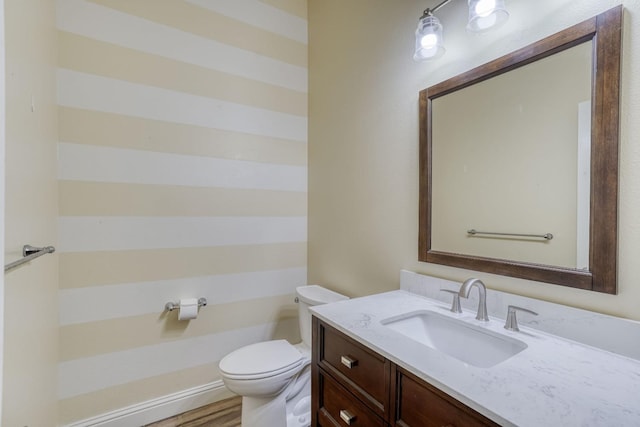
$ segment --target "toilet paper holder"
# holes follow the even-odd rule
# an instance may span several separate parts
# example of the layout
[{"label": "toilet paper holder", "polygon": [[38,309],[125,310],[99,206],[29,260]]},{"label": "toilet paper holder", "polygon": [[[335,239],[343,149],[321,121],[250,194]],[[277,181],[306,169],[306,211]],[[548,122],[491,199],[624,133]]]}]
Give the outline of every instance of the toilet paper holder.
[{"label": "toilet paper holder", "polygon": [[[178,303],[171,302],[167,302],[165,305],[165,310],[169,311],[173,311],[175,309],[179,309],[180,305],[179,301]],[[198,308],[202,307],[207,305],[207,299],[203,297],[202,297],[198,299]]]}]

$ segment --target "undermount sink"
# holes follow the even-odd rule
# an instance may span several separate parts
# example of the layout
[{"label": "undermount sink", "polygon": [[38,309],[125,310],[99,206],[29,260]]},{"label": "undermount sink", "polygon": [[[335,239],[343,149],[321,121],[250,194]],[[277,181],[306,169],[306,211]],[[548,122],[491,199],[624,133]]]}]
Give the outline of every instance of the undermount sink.
[{"label": "undermount sink", "polygon": [[501,335],[481,327],[428,310],[421,310],[386,319],[381,322],[385,326],[431,348],[439,351],[468,364],[482,368],[489,368],[506,360],[527,348],[525,343],[516,339]]}]

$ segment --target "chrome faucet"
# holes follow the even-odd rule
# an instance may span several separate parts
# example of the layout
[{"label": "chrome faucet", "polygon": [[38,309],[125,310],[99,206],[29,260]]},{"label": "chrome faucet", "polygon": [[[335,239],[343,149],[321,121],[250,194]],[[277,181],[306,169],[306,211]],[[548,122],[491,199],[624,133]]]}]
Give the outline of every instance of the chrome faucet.
[{"label": "chrome faucet", "polygon": [[489,321],[487,312],[486,297],[486,288],[483,282],[478,279],[470,278],[463,283],[458,293],[460,297],[467,298],[472,287],[477,286],[479,293],[479,302],[476,320]]}]

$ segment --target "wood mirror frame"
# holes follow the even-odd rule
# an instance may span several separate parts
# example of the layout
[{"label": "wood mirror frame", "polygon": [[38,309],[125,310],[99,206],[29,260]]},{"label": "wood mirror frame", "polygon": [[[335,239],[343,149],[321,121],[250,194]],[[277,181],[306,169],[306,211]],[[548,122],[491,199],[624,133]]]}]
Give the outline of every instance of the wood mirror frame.
[{"label": "wood mirror frame", "polygon": [[[488,63],[421,91],[419,98],[420,121],[419,188],[419,261],[446,265],[450,266],[613,294],[617,293],[618,147],[622,28],[623,8],[618,6],[592,18]],[[507,260],[431,250],[432,200],[432,101],[437,98],[496,76],[588,41],[593,41],[591,143],[589,270],[582,270]]]}]

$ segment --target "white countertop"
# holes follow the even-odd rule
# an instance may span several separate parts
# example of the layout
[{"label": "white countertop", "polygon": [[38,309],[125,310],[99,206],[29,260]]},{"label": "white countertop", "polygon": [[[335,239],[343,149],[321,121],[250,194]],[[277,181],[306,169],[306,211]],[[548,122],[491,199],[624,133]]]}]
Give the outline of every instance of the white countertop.
[{"label": "white countertop", "polygon": [[[544,426],[640,426],[640,361],[522,326],[519,333],[503,329],[504,320],[494,318],[489,322],[475,321],[475,312],[451,313],[447,304],[404,291],[399,290],[310,308],[315,316],[503,426],[539,427]],[[381,320],[411,312],[425,309],[456,318],[524,342],[529,348],[491,368],[477,368],[417,342],[381,324]]]}]

